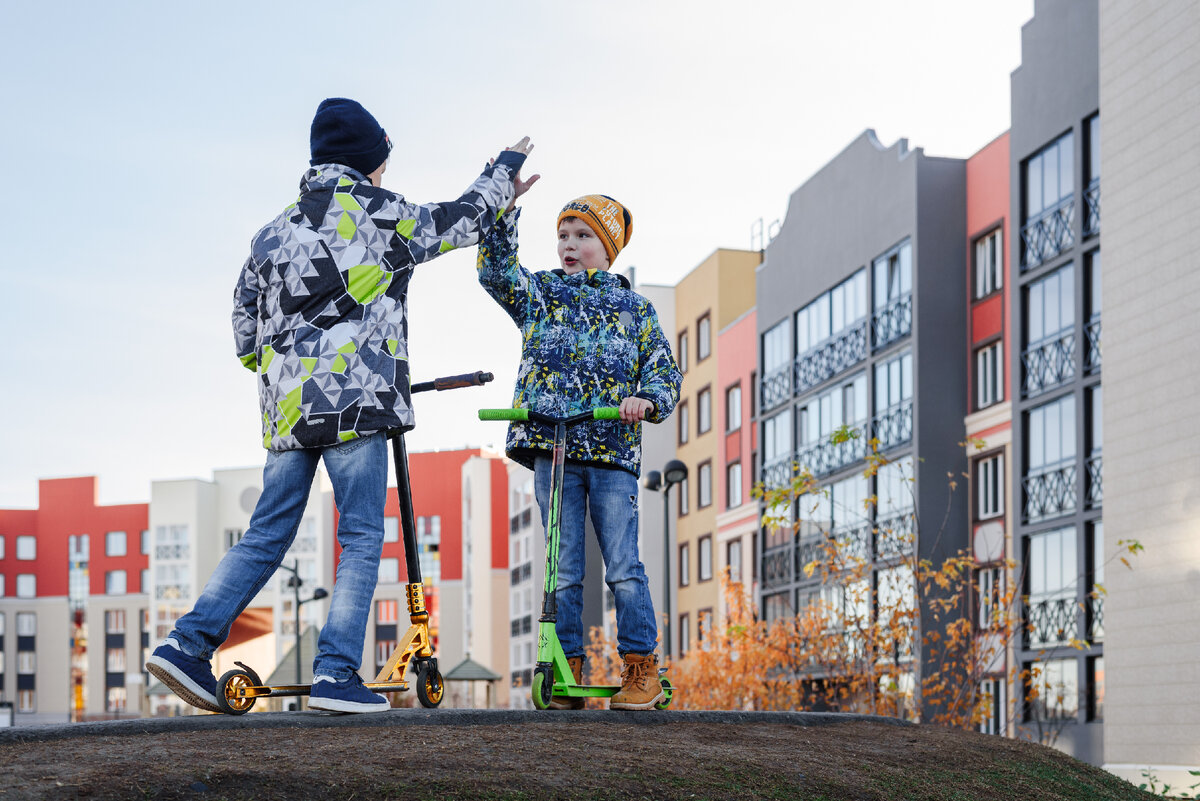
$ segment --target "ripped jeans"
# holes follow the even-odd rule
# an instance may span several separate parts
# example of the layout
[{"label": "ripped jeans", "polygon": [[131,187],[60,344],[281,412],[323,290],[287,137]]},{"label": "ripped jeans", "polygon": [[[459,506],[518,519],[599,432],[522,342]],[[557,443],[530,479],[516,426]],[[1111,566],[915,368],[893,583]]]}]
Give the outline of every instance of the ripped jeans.
[{"label": "ripped jeans", "polygon": [[[558,570],[556,631],[566,657],[584,656],[582,616],[583,582],[585,571],[585,514],[590,513],[605,565],[605,581],[615,597],[618,649],[619,653],[651,654],[657,649],[657,626],[646,574],[638,552],[637,476],[620,468],[568,461],[564,469]],[[535,460],[535,492],[545,527],[549,509],[552,460],[547,456]]]}]

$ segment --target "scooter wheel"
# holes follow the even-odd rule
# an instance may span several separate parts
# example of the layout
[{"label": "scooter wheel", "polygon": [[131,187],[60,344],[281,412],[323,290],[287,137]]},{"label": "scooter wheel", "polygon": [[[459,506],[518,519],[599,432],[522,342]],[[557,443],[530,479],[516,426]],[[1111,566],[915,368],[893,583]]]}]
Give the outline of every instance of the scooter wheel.
[{"label": "scooter wheel", "polygon": [[660,681],[664,694],[664,699],[655,704],[655,709],[664,710],[668,708],[671,702],[673,695],[673,686],[668,678],[664,677],[660,677]]},{"label": "scooter wheel", "polygon": [[532,680],[532,700],[535,707],[540,710],[548,709],[551,702],[553,691],[553,684],[552,680],[548,681],[545,673],[539,671],[534,673]]},{"label": "scooter wheel", "polygon": [[422,664],[418,668],[417,673],[416,690],[419,701],[425,708],[433,708],[438,706],[444,697],[444,685],[443,678],[439,671],[426,664]]},{"label": "scooter wheel", "polygon": [[249,711],[254,705],[257,699],[253,696],[237,695],[240,689],[256,686],[260,686],[250,671],[235,669],[224,673],[218,683],[216,697],[217,705],[224,714],[241,715]]}]

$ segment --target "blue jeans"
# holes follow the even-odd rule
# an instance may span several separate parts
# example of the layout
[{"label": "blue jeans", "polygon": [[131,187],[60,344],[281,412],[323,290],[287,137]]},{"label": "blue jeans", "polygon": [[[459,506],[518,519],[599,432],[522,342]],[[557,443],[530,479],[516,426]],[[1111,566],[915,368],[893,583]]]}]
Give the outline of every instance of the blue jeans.
[{"label": "blue jeans", "polygon": [[[566,657],[584,656],[582,609],[585,568],[585,517],[589,509],[605,565],[605,581],[615,597],[618,647],[619,653],[651,654],[656,650],[657,627],[646,574],[638,552],[637,477],[623,469],[569,461],[564,467],[558,570],[556,631]],[[535,462],[535,492],[545,527],[549,508],[552,461],[550,457],[538,457]]]},{"label": "blue jeans", "polygon": [[225,554],[199,596],[193,609],[177,620],[172,635],[186,654],[206,660],[227,639],[232,623],[275,573],[294,539],[308,499],[318,462],[323,459],[333,486],[339,517],[337,535],[341,548],[326,626],[322,629],[313,668],[314,676],[328,676],[343,682],[360,668],[367,622],[377,578],[383,539],[383,522],[387,485],[387,438],[381,433],[329,447],[269,452],[263,474],[263,490],[243,538]]}]

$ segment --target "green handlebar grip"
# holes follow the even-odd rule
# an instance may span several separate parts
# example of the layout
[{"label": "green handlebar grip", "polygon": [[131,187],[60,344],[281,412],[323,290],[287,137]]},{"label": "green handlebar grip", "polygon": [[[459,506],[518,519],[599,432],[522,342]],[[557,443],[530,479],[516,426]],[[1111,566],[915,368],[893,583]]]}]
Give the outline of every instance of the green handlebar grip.
[{"label": "green handlebar grip", "polygon": [[617,407],[600,407],[593,410],[594,419],[599,420],[613,420],[620,419],[620,409]]},{"label": "green handlebar grip", "polygon": [[528,410],[523,408],[508,408],[506,409],[482,409],[478,411],[478,416],[480,420],[505,420],[528,421]]}]

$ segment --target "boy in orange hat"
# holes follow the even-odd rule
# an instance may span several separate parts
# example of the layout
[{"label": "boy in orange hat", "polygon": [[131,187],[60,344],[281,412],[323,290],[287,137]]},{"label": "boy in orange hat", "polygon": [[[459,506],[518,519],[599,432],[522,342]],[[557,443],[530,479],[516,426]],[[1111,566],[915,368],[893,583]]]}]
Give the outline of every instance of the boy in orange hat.
[{"label": "boy in orange hat", "polygon": [[[658,424],[668,418],[678,401],[682,378],[650,301],[633,291],[627,278],[609,270],[632,234],[632,216],[622,204],[606,195],[586,195],[565,204],[557,219],[559,270],[531,272],[518,263],[516,226],[519,213],[511,204],[479,245],[479,281],[522,331],[523,351],[512,405],[562,417],[599,406],[619,406],[621,421],[594,421],[568,429],[559,554],[556,631],[577,683],[581,683],[584,654],[582,623],[585,516],[589,509],[605,565],[605,580],[616,600],[618,650],[624,661],[621,689],[610,700],[610,709],[649,710],[664,697],[658,680],[657,627],[645,571],[638,552],[637,480],[640,470],[642,420]],[[553,430],[536,422],[512,422],[506,441],[506,455],[535,472],[535,491],[545,526],[548,517]],[[583,707],[583,699],[555,696],[551,708],[574,709]],[[516,178],[517,198],[538,178],[524,183]]]}]

